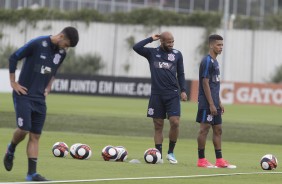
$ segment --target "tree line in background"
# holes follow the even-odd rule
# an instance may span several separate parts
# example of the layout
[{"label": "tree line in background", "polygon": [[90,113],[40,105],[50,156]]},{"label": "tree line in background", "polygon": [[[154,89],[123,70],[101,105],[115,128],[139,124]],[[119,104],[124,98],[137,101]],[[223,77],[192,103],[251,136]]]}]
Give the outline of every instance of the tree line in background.
[{"label": "tree line in background", "polygon": [[[10,24],[15,24],[19,22],[24,20],[30,22],[34,22],[42,20],[58,20],[81,21],[88,23],[93,21],[98,22],[102,22],[124,24],[138,24],[159,26],[163,25],[186,26],[193,26],[208,27],[219,28],[221,24],[222,14],[220,13],[197,11],[190,14],[178,13],[171,11],[165,11],[157,9],[148,8],[144,9],[136,9],[130,12],[118,12],[106,14],[102,14],[95,10],[90,9],[86,9],[78,11],[67,11],[63,12],[58,10],[50,9],[26,9],[14,10],[0,9],[0,22]],[[278,14],[279,15],[270,15],[265,18],[263,25],[257,23],[255,19],[251,17],[247,17],[238,15],[233,23],[233,28],[238,29],[249,29],[254,30],[258,29],[269,30],[282,30],[282,15]]]},{"label": "tree line in background", "polygon": [[[0,24],[6,24],[15,25],[21,21],[25,21],[31,24],[36,24],[37,21],[46,20],[56,20],[77,21],[81,21],[87,24],[91,22],[101,22],[121,24],[134,24],[132,25],[140,24],[146,26],[191,26],[204,27],[206,30],[206,36],[221,26],[222,14],[218,13],[204,12],[195,12],[191,14],[183,14],[170,11],[162,11],[162,10],[147,8],[149,9],[136,9],[130,12],[118,12],[107,14],[102,14],[95,10],[88,9],[77,11],[70,11],[62,12],[58,10],[48,9],[39,9],[33,10],[29,9],[13,10],[0,9]],[[102,58],[98,55],[89,54],[82,56],[76,56],[73,50],[68,54],[72,57],[67,57],[65,63],[61,69],[61,73],[88,74],[92,75],[97,74],[99,70],[103,68]],[[272,15],[265,18],[265,21],[263,25],[259,25],[256,21],[250,17],[246,17],[238,16],[233,23],[233,28],[238,29],[248,29],[253,30],[260,29],[282,31],[282,15]],[[8,62],[7,61],[9,55],[15,50],[10,45],[6,48],[0,47],[0,68],[7,67]],[[282,64],[272,77],[271,82],[280,83],[282,82]],[[206,53],[208,49],[205,38],[199,51],[202,53]],[[0,40],[3,36],[0,31]]]}]

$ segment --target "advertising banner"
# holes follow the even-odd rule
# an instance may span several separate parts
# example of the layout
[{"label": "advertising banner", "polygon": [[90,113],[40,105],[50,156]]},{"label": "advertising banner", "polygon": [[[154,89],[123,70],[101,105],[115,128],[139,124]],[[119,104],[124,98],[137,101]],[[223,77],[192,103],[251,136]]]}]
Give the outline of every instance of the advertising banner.
[{"label": "advertising banner", "polygon": [[[220,96],[222,103],[227,104],[248,104],[269,105],[282,105],[282,85],[276,84],[264,84],[244,83],[222,82],[221,85]],[[198,94],[198,81],[192,81],[191,88],[191,93],[190,95],[191,101],[197,102]]]},{"label": "advertising banner", "polygon": [[[73,75],[66,75],[58,74],[52,86],[52,93],[61,93],[89,95],[111,96],[132,97],[149,97],[151,93],[151,82],[149,78],[131,78],[123,77],[101,76],[95,76]],[[188,90],[191,82],[187,81],[187,88]]]}]

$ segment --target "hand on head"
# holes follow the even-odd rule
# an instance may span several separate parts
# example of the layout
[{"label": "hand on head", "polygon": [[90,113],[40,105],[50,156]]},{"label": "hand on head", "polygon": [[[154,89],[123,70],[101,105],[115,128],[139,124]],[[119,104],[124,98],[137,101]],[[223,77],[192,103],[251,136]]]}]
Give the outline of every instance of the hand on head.
[{"label": "hand on head", "polygon": [[155,41],[160,39],[160,34],[154,34],[153,36],[152,34],[152,39]]}]

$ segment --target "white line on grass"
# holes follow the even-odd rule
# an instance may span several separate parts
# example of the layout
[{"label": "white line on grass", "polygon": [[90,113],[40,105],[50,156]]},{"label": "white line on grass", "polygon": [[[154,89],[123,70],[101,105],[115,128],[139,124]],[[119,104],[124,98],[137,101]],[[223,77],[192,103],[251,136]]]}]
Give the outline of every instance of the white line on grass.
[{"label": "white line on grass", "polygon": [[[271,172],[259,172],[241,173],[235,173],[217,174],[201,175],[197,175],[179,176],[168,176],[150,177],[144,177],[126,178],[109,178],[95,179],[77,180],[59,180],[55,181],[37,182],[32,182],[33,183],[31,184],[42,183],[69,183],[86,182],[90,182],[109,181],[113,181],[132,180],[141,180],[160,179],[167,179],[186,178],[191,178],[210,177],[228,176],[241,175],[247,175],[272,174],[282,174],[282,172],[273,172],[269,171]],[[10,183],[24,184],[31,183],[31,182],[0,182],[0,184],[12,184]]]}]

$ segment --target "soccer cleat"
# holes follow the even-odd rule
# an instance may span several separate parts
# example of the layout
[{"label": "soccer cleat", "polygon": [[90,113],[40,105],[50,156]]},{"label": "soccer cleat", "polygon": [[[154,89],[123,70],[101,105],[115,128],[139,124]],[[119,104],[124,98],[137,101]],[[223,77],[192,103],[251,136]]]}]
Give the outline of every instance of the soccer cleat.
[{"label": "soccer cleat", "polygon": [[168,161],[172,164],[177,164],[178,162],[176,159],[174,154],[173,153],[169,153],[169,155],[168,153],[166,157]]},{"label": "soccer cleat", "polygon": [[51,181],[49,180],[48,180],[44,177],[39,174],[35,173],[31,175],[28,174],[26,177],[26,181]]},{"label": "soccer cleat", "polygon": [[198,167],[209,168],[214,168],[216,167],[207,160],[208,159],[203,158],[202,159],[198,159],[197,167],[198,165]]},{"label": "soccer cleat", "polygon": [[222,158],[218,158],[220,159],[216,159],[216,164],[214,165],[218,168],[226,168],[233,169],[237,167],[234,165],[229,164],[227,161]]},{"label": "soccer cleat", "polygon": [[13,166],[14,153],[11,153],[9,150],[10,143],[8,146],[3,160],[5,168],[7,171],[11,171]]}]

